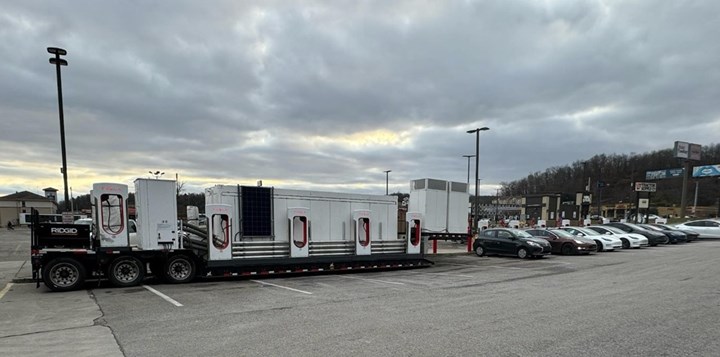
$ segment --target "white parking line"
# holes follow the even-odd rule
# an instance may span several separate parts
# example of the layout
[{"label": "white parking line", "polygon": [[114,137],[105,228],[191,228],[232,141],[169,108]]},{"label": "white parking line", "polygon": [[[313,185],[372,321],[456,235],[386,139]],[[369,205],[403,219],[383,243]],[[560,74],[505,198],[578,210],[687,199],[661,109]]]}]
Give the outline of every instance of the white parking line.
[{"label": "white parking line", "polygon": [[301,293],[309,295],[311,295],[314,293],[310,292],[301,290],[288,287],[275,284],[262,281],[258,280],[250,280],[250,281],[265,285],[271,286]]},{"label": "white parking line", "polygon": [[478,268],[483,267],[479,265],[467,264],[449,263],[442,263],[438,265],[449,265],[460,266],[469,267]]},{"label": "white parking line", "polygon": [[530,268],[525,268],[515,267],[501,266],[493,265],[489,265],[484,267],[489,267],[501,269],[510,269],[519,270],[532,269]]},{"label": "white parking line", "polygon": [[425,272],[419,274],[429,274],[438,275],[449,276],[460,277],[469,278],[473,278],[474,276],[460,274],[442,273],[423,273]]},{"label": "white parking line", "polygon": [[4,296],[10,289],[14,284],[12,283],[7,283],[7,284],[0,293],[0,301]]},{"label": "white parking line", "polygon": [[164,294],[151,287],[146,285],[142,285],[142,287],[143,287],[149,291],[157,295],[163,299],[178,307],[182,307],[183,305],[175,300]]},{"label": "white parking line", "polygon": [[405,283],[388,281],[375,279],[370,279],[354,277],[339,275],[337,276],[339,277],[349,279],[363,280],[364,281],[375,282],[387,284],[401,285],[405,285]]},{"label": "white parking line", "polygon": [[18,244],[15,249],[13,253],[13,255],[16,255],[22,246],[22,244]]}]

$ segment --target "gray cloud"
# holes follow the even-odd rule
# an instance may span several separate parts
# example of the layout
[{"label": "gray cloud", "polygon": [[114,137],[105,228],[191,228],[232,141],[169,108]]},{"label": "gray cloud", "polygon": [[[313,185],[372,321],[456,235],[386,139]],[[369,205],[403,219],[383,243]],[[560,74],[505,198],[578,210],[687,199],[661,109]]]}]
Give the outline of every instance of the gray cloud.
[{"label": "gray cloud", "polygon": [[481,134],[480,174],[484,192],[494,192],[494,186],[552,166],[563,165],[601,153],[642,152],[670,147],[675,139],[710,145],[720,131],[720,111],[717,107],[720,47],[714,36],[720,29],[716,18],[720,5],[708,0],[677,3],[600,1],[394,1],[214,2],[210,5],[191,1],[156,2],[4,2],[0,22],[0,48],[4,63],[0,68],[0,153],[0,195],[36,185],[61,187],[55,72],[47,62],[46,46],[66,47],[70,66],[62,68],[70,179],[85,190],[91,178],[128,182],[152,169],[178,173],[192,191],[217,182],[254,183],[258,178],[286,187],[383,193],[384,170],[391,169],[391,190],[406,191],[410,178],[429,177],[466,181],[467,162],[461,155],[474,153],[474,137],[464,131],[482,125],[492,129]]}]

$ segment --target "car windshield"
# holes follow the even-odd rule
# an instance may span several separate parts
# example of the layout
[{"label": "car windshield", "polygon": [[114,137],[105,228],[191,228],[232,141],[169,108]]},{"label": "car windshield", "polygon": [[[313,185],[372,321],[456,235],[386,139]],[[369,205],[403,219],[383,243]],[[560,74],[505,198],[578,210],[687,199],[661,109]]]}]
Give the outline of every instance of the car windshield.
[{"label": "car windshield", "polygon": [[638,225],[637,225],[630,223],[624,223],[628,226],[634,229],[641,230],[647,230],[647,229]]},{"label": "car windshield", "polygon": [[590,236],[594,235],[598,235],[601,234],[591,229],[586,228],[582,227],[575,227],[575,229],[585,234],[586,235],[590,235]]},{"label": "car windshield", "polygon": [[564,230],[558,229],[554,229],[556,230],[551,230],[552,232],[561,237],[568,238],[572,238],[576,237],[572,234]]},{"label": "car windshield", "polygon": [[642,227],[651,230],[657,231],[661,231],[663,229],[647,224],[643,225],[640,226]]},{"label": "car windshield", "polygon": [[609,226],[603,226],[602,228],[606,229],[611,232],[618,234],[623,234],[627,233],[617,227]]},{"label": "car windshield", "polygon": [[587,228],[599,233],[604,234],[608,233],[608,231],[605,227],[589,226],[591,227],[587,227]]},{"label": "car windshield", "polygon": [[511,229],[513,230],[509,230],[516,236],[522,238],[532,238],[534,237],[530,234],[524,231],[515,229]]}]

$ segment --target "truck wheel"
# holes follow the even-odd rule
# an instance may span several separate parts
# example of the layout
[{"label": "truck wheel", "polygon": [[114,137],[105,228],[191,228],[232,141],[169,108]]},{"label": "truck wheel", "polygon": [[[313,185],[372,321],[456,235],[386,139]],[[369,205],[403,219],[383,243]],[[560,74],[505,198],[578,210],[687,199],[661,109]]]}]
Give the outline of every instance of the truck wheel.
[{"label": "truck wheel", "polygon": [[128,287],[138,285],[144,280],[145,274],[145,265],[137,258],[130,256],[123,256],[114,260],[110,265],[108,269],[108,278],[112,284],[118,287]]},{"label": "truck wheel", "polygon": [[185,283],[191,281],[195,276],[195,264],[191,259],[184,255],[176,255],[169,258],[166,263],[163,272],[164,279],[169,283],[174,284]]},{"label": "truck wheel", "polygon": [[46,286],[53,291],[68,291],[73,290],[79,287],[84,283],[86,272],[84,267],[76,259],[61,257],[53,260],[43,267],[43,281]]}]

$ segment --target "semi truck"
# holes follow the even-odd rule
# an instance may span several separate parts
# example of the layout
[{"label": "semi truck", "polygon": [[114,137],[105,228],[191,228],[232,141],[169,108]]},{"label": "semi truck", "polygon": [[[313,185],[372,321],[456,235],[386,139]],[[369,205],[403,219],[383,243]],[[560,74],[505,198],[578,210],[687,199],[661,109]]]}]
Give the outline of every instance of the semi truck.
[{"label": "semi truck", "polygon": [[393,196],[384,196],[281,189],[260,186],[218,185],[205,189],[207,226],[201,226],[177,220],[176,182],[172,180],[138,179],[134,181],[136,218],[132,225],[127,215],[128,185],[116,183],[93,183],[91,194],[93,223],[89,225],[59,224],[35,222],[31,230],[31,259],[34,278],[39,286],[41,281],[52,291],[66,291],[80,288],[88,279],[107,280],[115,286],[124,287],[141,284],[148,273],[170,284],[187,283],[198,277],[243,276],[331,271],[425,267],[433,264],[424,257],[421,237],[423,218],[419,212],[408,212],[405,222],[407,234],[400,238],[397,233],[397,199]]}]

